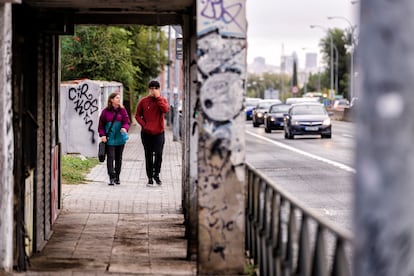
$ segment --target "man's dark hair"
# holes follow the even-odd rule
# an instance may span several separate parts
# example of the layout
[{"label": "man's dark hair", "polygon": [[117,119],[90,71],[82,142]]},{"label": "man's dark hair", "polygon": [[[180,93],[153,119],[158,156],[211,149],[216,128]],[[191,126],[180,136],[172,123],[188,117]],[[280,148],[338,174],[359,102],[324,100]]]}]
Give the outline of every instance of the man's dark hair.
[{"label": "man's dark hair", "polygon": [[149,88],[153,87],[158,88],[160,88],[160,84],[157,80],[153,80],[149,82],[148,87]]}]

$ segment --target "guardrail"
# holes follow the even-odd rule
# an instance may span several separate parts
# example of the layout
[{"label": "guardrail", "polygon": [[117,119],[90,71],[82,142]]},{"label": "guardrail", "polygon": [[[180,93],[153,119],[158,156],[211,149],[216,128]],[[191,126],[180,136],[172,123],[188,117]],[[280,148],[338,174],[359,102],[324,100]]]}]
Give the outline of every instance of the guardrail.
[{"label": "guardrail", "polygon": [[247,163],[245,169],[247,184],[246,209],[246,251],[248,256],[257,267],[260,275],[272,276],[281,275],[313,275],[317,276],[334,275],[346,276],[351,274],[352,237],[349,232],[333,224],[305,206],[287,192],[277,186],[268,178]]}]

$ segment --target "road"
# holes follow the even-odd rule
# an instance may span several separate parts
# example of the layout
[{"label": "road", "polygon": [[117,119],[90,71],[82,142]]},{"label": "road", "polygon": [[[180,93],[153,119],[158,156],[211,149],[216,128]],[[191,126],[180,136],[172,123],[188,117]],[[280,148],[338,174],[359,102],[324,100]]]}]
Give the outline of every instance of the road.
[{"label": "road", "polygon": [[290,193],[322,216],[349,230],[352,228],[353,193],[353,178],[355,174],[354,161],[354,124],[347,122],[333,121],[332,139],[322,139],[318,136],[297,136],[292,140],[284,139],[284,131],[273,131],[269,134],[265,133],[263,125],[258,128],[253,127],[251,121],[246,121],[246,161],[269,177],[274,183]]}]

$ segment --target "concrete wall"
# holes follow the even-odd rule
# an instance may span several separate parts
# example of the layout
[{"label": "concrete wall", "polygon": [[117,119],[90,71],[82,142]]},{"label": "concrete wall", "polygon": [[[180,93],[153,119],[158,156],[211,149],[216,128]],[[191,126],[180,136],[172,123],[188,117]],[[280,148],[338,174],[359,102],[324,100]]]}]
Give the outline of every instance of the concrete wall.
[{"label": "concrete wall", "polygon": [[60,95],[61,118],[60,135],[62,146],[62,153],[78,153],[88,157],[96,157],[99,140],[98,129],[99,117],[102,111],[106,106],[107,98],[110,93],[120,91],[122,100],[122,84],[115,82],[106,82],[90,80],[83,80],[64,83],[61,84]]},{"label": "concrete wall", "polygon": [[11,54],[12,35],[11,28],[11,3],[4,3],[0,5],[0,93],[1,97],[0,106],[0,135],[1,139],[0,144],[0,210],[1,217],[0,222],[0,275],[2,270],[11,271],[13,262],[13,188],[14,137],[12,118],[12,89]]}]

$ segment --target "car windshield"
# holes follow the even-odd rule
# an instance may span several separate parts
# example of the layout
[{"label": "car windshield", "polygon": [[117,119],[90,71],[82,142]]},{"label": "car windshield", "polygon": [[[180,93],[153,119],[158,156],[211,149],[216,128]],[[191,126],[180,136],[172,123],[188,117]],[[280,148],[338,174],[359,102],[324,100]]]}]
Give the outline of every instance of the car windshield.
[{"label": "car windshield", "polygon": [[270,113],[287,113],[288,109],[289,109],[290,105],[275,105],[277,106],[272,106],[270,110]]},{"label": "car windshield", "polygon": [[256,106],[260,100],[261,99],[246,99],[245,106],[248,107],[252,106]]},{"label": "car windshield", "polygon": [[326,113],[326,111],[322,106],[318,105],[299,105],[301,106],[296,106],[292,107],[291,114],[294,115],[325,115]]},{"label": "car windshield", "polygon": [[273,101],[269,102],[262,102],[257,105],[257,109],[269,109],[269,108],[272,104],[279,103],[281,102],[279,101],[280,102],[276,101]]}]

